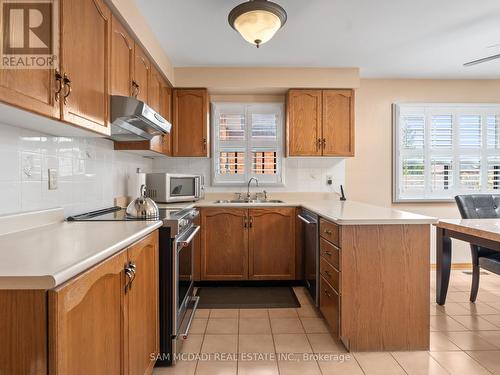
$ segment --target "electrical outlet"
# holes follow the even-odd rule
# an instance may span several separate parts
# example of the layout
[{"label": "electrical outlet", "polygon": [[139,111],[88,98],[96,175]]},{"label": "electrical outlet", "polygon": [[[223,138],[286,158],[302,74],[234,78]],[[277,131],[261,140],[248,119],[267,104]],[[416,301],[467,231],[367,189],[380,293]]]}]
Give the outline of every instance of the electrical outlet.
[{"label": "electrical outlet", "polygon": [[51,190],[57,190],[58,188],[58,179],[57,170],[55,169],[48,169],[48,189]]},{"label": "electrical outlet", "polygon": [[327,185],[332,186],[333,184],[333,177],[329,175],[326,176],[326,181]]}]

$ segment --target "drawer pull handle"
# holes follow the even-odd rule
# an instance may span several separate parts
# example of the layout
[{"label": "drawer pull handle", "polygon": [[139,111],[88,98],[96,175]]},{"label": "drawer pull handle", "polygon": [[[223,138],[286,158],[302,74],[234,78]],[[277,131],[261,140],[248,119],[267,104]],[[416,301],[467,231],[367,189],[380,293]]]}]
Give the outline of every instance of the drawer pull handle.
[{"label": "drawer pull handle", "polygon": [[331,294],[326,290],[325,289],[324,293],[327,297],[332,298],[332,294]]},{"label": "drawer pull handle", "polygon": [[333,255],[332,254],[332,252],[330,251],[324,251],[324,255],[329,256]]},{"label": "drawer pull handle", "polygon": [[332,275],[332,273],[330,271],[326,270],[324,272],[330,279]]},{"label": "drawer pull handle", "polygon": [[324,233],[328,235],[332,235],[332,231],[330,230],[326,229],[325,228]]}]

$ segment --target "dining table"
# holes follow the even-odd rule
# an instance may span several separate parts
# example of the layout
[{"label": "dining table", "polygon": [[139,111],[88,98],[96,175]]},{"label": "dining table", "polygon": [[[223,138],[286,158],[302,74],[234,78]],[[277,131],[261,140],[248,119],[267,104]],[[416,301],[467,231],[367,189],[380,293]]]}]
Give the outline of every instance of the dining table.
[{"label": "dining table", "polygon": [[444,305],[446,300],[450,276],[452,255],[452,238],[500,252],[500,219],[441,219],[435,224],[436,230],[436,303],[440,305]]}]

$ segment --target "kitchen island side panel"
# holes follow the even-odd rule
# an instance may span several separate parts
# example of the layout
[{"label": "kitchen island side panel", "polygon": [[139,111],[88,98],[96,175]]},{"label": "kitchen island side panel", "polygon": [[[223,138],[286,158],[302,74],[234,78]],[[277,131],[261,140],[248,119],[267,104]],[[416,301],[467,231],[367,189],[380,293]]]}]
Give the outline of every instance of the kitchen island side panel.
[{"label": "kitchen island side panel", "polygon": [[417,225],[353,225],[341,227],[342,267],[341,294],[341,337],[352,351],[429,350],[430,300],[430,225],[426,224]]}]

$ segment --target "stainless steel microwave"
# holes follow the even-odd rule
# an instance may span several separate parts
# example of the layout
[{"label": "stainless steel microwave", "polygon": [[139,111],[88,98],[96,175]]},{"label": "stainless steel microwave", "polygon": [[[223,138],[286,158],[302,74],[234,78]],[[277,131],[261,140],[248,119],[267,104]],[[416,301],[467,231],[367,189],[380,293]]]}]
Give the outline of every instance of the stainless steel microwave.
[{"label": "stainless steel microwave", "polygon": [[156,202],[163,203],[178,202],[193,201],[202,199],[204,179],[202,175],[179,174],[163,173],[148,173],[146,176],[147,196],[154,200]]}]

